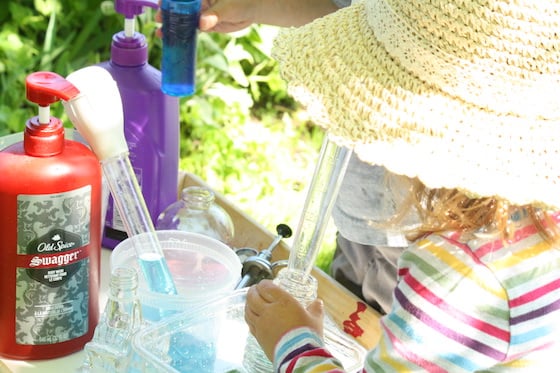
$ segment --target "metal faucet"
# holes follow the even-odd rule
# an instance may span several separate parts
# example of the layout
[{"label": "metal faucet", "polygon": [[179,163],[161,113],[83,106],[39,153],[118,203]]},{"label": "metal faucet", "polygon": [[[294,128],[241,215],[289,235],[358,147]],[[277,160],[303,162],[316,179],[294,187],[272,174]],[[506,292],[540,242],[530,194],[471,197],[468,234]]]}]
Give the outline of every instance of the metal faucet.
[{"label": "metal faucet", "polygon": [[255,255],[249,257],[243,261],[242,272],[242,277],[235,289],[239,289],[250,286],[259,282],[264,279],[272,279],[274,276],[274,268],[276,263],[271,263],[270,261],[273,251],[283,238],[289,238],[292,234],[290,227],[285,224],[280,224],[275,228],[278,234],[271,243],[268,248]]}]

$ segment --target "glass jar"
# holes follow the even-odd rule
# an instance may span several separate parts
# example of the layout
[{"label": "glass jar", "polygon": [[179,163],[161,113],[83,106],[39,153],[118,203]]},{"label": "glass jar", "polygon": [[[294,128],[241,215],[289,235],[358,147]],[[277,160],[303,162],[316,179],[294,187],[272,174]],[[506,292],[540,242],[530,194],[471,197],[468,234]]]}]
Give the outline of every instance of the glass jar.
[{"label": "glass jar", "polygon": [[211,237],[231,246],[234,235],[234,227],[232,219],[226,211],[215,202],[215,195],[211,190],[205,187],[197,186],[190,186],[183,189],[181,195],[181,199],[168,206],[159,216],[156,222],[156,230],[179,230],[202,234]]}]

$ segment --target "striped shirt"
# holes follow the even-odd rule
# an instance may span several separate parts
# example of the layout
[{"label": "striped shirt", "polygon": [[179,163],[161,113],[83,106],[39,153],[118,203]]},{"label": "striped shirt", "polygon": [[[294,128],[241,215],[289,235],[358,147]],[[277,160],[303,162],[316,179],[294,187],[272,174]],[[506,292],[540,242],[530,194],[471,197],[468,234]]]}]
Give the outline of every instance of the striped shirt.
[{"label": "striped shirt", "polygon": [[[367,354],[364,372],[542,372],[557,371],[560,357],[560,248],[553,247],[542,239],[528,219],[519,221],[513,240],[504,245],[501,238],[479,236],[474,239],[464,239],[456,233],[432,234],[418,241],[406,250],[399,260],[399,280],[394,292],[392,310],[381,319],[382,335],[378,346]],[[301,328],[287,333],[278,344],[275,353],[275,368],[280,372],[294,373],[315,372],[342,372],[341,366],[307,328]],[[558,225],[560,213],[554,216]]]}]

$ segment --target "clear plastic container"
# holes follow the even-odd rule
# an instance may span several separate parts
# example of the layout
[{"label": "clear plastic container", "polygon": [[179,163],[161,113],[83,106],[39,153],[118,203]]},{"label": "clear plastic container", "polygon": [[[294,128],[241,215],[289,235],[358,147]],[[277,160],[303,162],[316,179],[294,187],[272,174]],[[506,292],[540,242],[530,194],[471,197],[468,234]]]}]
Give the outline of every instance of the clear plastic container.
[{"label": "clear plastic container", "polygon": [[188,311],[201,304],[212,299],[229,294],[240,280],[241,274],[241,262],[233,250],[223,243],[210,237],[195,233],[175,230],[155,231],[177,290],[178,295],[150,292],[145,280],[141,273],[150,268],[140,268],[140,263],[145,263],[137,259],[135,247],[145,234],[128,238],[117,246],[111,254],[110,263],[112,270],[119,267],[133,267],[139,274],[139,282],[138,293],[141,304],[144,319],[151,323],[156,322],[176,313]]},{"label": "clear plastic container", "polygon": [[[267,359],[251,334],[244,319],[244,309],[248,287],[233,291],[228,295],[201,305],[189,313],[175,315],[158,323],[149,326],[137,333],[133,339],[133,348],[143,365],[143,372],[182,373],[192,372],[223,373],[234,373],[272,372],[272,364]],[[345,335],[327,315],[325,323],[325,342],[327,347],[343,364],[347,372],[356,372],[362,370],[366,350],[353,339]],[[304,295],[315,294],[313,288],[300,293]],[[316,285],[316,280],[312,279],[311,283]]]},{"label": "clear plastic container", "polygon": [[244,319],[244,309],[247,287],[233,292],[221,299],[209,302],[198,307],[195,312],[175,315],[165,320],[147,327],[140,331],[133,339],[133,348],[143,364],[143,372],[194,372],[241,372],[246,373],[243,362],[247,339],[250,334],[248,327]]},{"label": "clear plastic container", "polygon": [[190,186],[182,190],[181,199],[168,206],[159,216],[156,222],[156,230],[180,230],[202,234],[216,239],[230,246],[234,236],[234,225],[232,220],[228,213],[220,206],[215,201],[215,195],[210,189],[198,186]]}]

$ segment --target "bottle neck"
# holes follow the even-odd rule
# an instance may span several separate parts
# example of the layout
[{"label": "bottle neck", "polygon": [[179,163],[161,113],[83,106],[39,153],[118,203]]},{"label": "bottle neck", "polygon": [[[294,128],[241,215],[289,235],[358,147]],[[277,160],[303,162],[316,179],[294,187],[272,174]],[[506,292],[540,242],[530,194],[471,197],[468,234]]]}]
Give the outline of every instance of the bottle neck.
[{"label": "bottle neck", "polygon": [[131,299],[135,298],[138,286],[138,279],[136,271],[132,268],[126,267],[118,267],[112,273],[110,282],[109,286],[110,292],[110,296],[116,299]]},{"label": "bottle neck", "polygon": [[63,152],[64,146],[64,129],[62,123],[59,119],[52,117],[49,119],[49,123],[41,124],[38,117],[32,117],[26,124],[26,128],[24,134],[24,149],[27,154],[32,156],[43,157],[55,156]]},{"label": "bottle neck", "polygon": [[202,187],[194,186],[183,189],[182,194],[182,199],[189,207],[193,209],[206,210],[214,203],[215,197],[214,193],[210,189]]},{"label": "bottle neck", "polygon": [[274,281],[281,287],[287,291],[299,301],[302,305],[307,306],[314,300],[317,298],[318,283],[315,277],[309,274],[305,274],[304,272],[287,268],[284,268],[279,272]]},{"label": "bottle neck", "polygon": [[145,36],[141,33],[135,32],[132,37],[127,37],[124,31],[122,31],[113,35],[111,47],[111,62],[117,65],[133,67],[134,66],[140,66],[146,64],[148,59],[148,48]]}]

